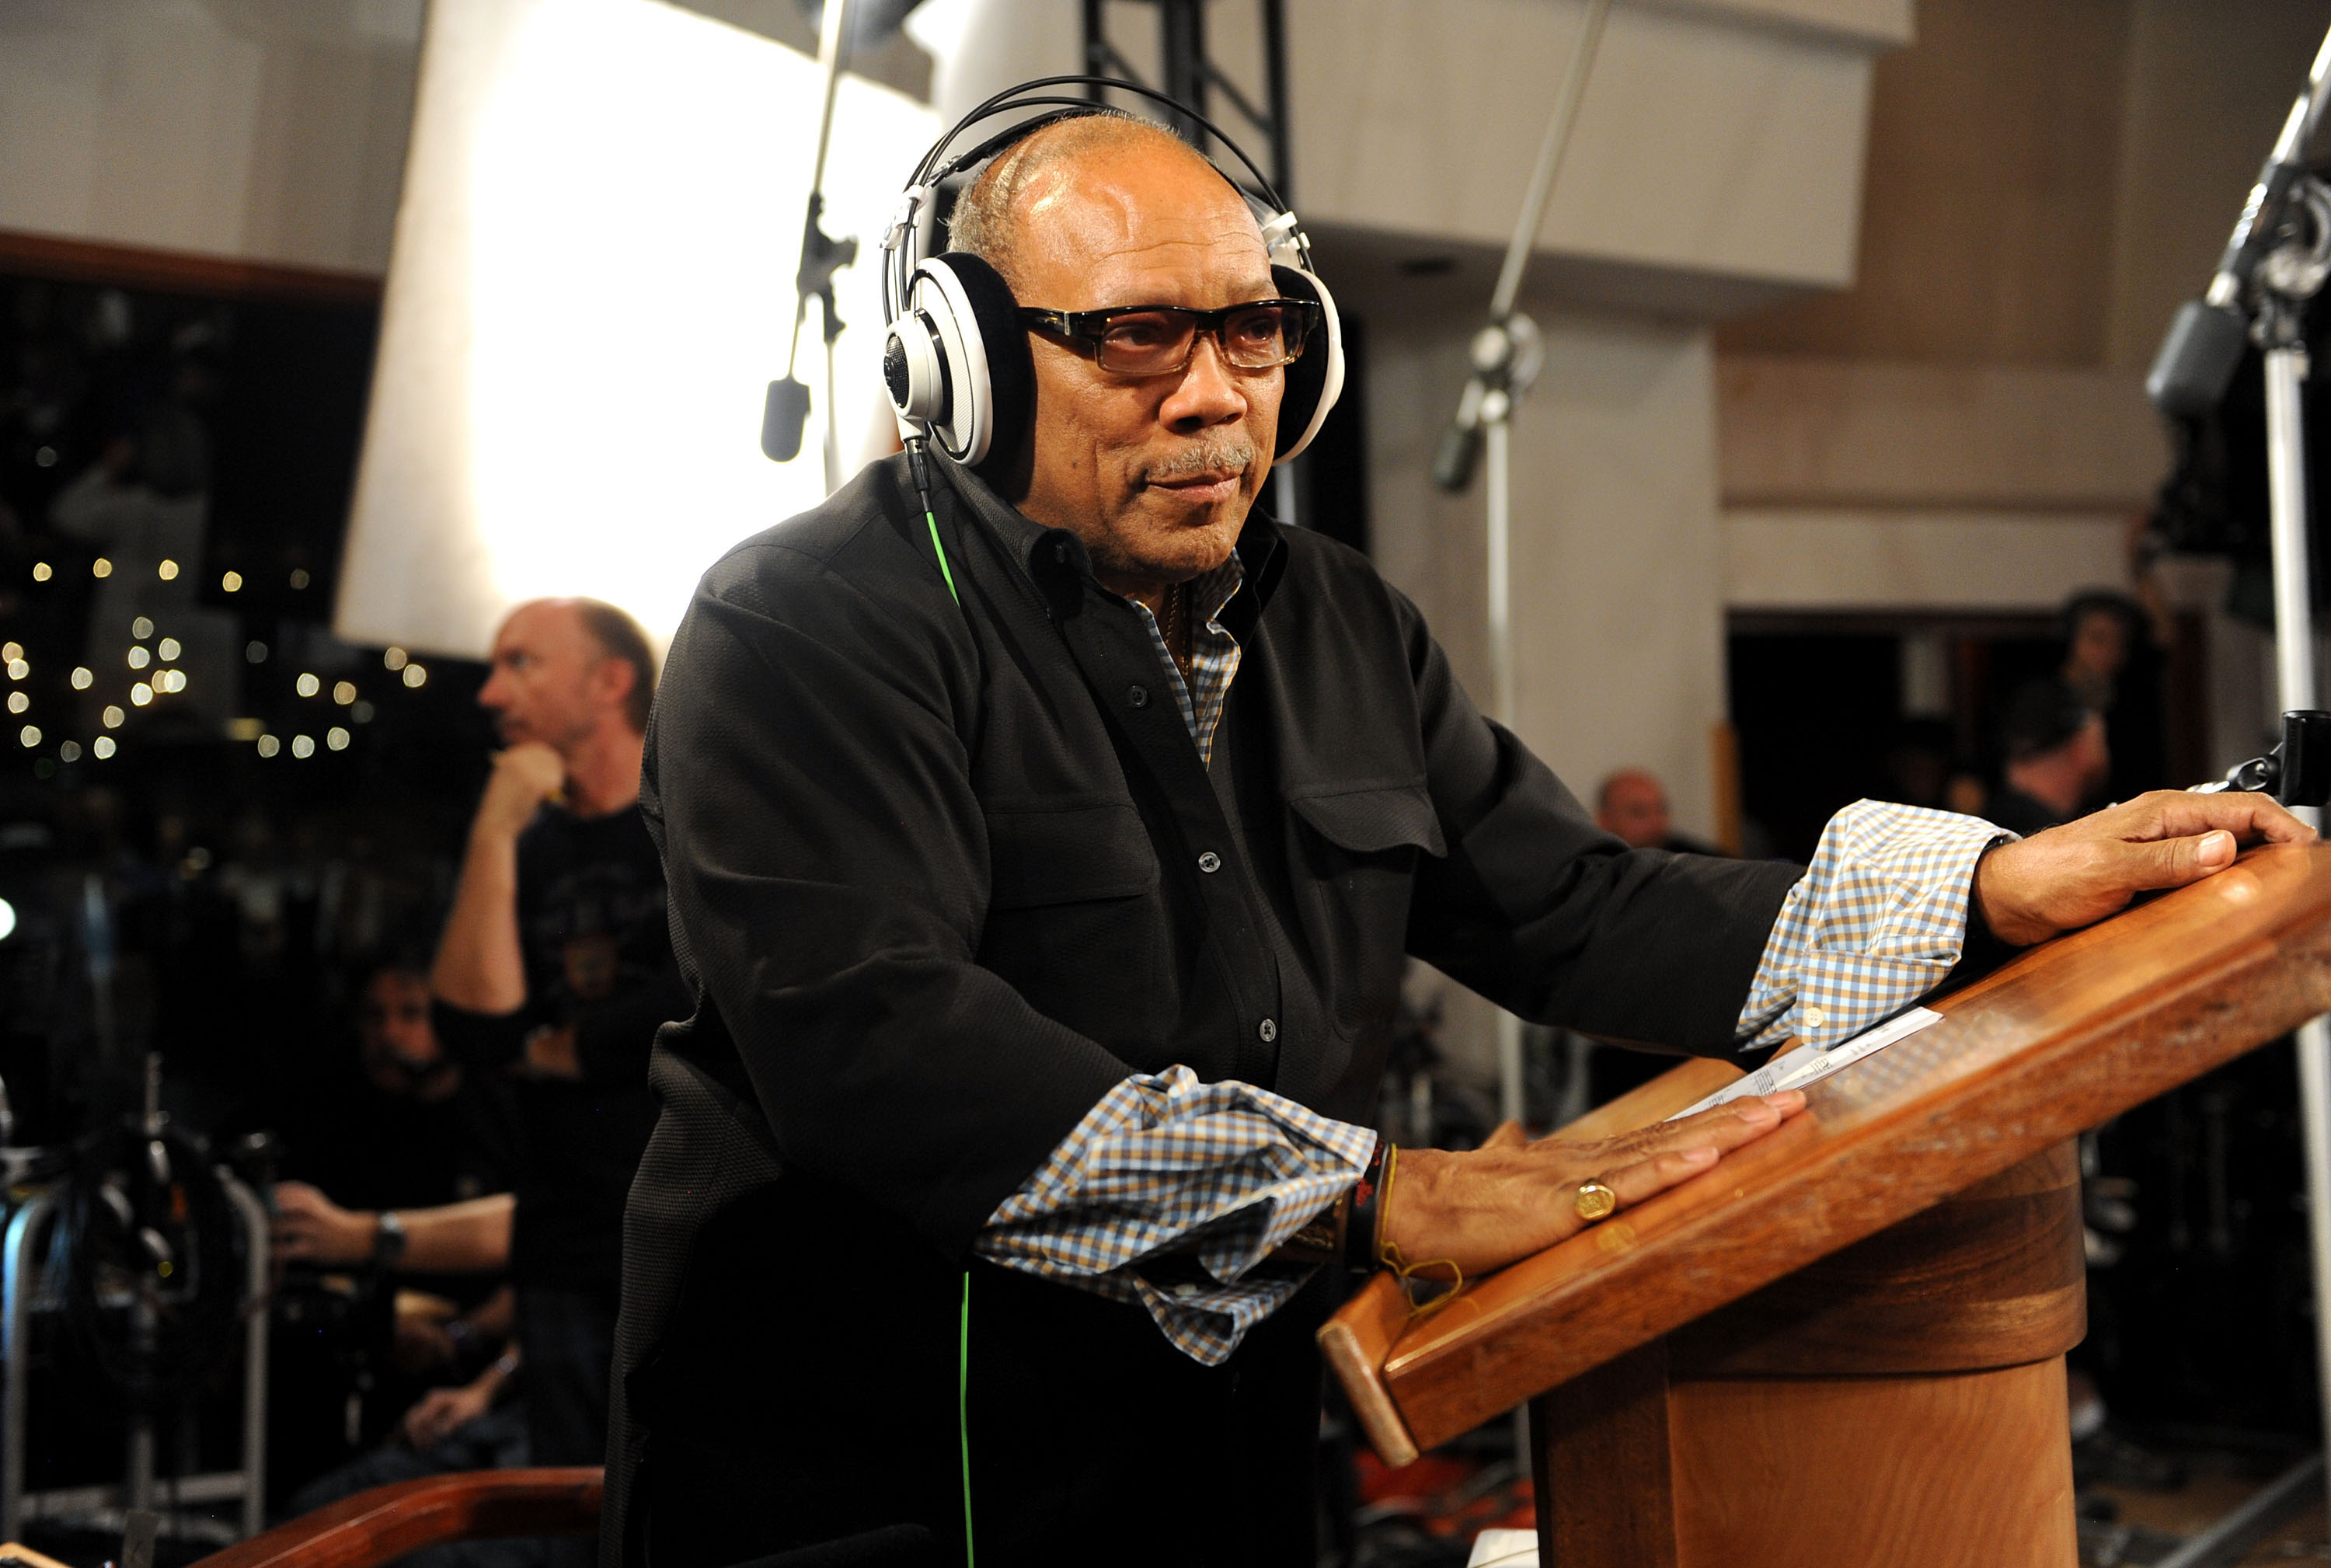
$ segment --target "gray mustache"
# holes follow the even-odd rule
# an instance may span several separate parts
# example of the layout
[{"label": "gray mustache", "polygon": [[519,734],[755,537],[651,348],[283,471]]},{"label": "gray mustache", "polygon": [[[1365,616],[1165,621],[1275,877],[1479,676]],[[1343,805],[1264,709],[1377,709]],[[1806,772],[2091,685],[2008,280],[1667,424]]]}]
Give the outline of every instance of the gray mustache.
[{"label": "gray mustache", "polygon": [[1145,483],[1170,482],[1209,472],[1229,471],[1242,473],[1255,462],[1255,450],[1251,443],[1238,442],[1190,448],[1151,465],[1144,473]]}]

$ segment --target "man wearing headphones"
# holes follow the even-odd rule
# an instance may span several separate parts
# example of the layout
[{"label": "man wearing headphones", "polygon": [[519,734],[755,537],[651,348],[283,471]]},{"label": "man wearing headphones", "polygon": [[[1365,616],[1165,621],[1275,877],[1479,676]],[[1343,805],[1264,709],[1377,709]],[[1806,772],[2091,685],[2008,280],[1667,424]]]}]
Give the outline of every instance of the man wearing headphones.
[{"label": "man wearing headphones", "polygon": [[1267,469],[1307,437],[1334,391],[1332,301],[1307,272],[1274,265],[1246,201],[1191,148],[1140,121],[1089,116],[1046,124],[998,152],[953,214],[954,253],[921,263],[900,296],[887,370],[911,442],[815,510],[747,541],[709,573],[672,648],[647,753],[643,808],[661,843],[695,1015],[661,1036],[653,1072],[665,1108],[631,1198],[604,1563],[709,1568],[855,1535],[858,1562],[1308,1563],[1320,1377],[1311,1335],[1353,1274],[1387,1263],[1440,1281],[1499,1267],[1699,1173],[1801,1108],[1798,1095],[1754,1098],[1611,1142],[1389,1152],[1369,1128],[1403,964],[1413,954],[1527,1018],[1705,1054],[1854,1034],[1940,983],[1974,946],[2031,942],[2231,862],[2237,835],[2296,840],[2309,831],[2259,796],[2154,797],[2021,843],[1974,819],[1863,803],[1834,822],[1812,870],[1624,849],[1515,737],[1477,713],[1412,605],[1356,555],[1253,509]]}]

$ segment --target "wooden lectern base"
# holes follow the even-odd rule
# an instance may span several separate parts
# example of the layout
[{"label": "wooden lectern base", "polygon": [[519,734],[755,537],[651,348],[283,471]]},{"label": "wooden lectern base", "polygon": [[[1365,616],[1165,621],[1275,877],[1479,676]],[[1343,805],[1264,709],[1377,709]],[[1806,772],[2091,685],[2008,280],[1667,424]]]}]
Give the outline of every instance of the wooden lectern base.
[{"label": "wooden lectern base", "polygon": [[2077,1559],[2063,1355],[2085,1329],[2077,1161],[2069,1143],[1580,1377],[1530,1402],[1540,1536],[1561,1568],[1797,1568],[1819,1563],[1876,1568],[2074,1568]]}]

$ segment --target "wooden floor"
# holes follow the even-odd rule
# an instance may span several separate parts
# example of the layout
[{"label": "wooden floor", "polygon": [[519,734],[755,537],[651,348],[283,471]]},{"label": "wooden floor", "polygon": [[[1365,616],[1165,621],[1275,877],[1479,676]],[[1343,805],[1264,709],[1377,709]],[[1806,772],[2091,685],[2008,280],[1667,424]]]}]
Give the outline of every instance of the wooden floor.
[{"label": "wooden floor", "polygon": [[[2135,1568],[2156,1561],[2170,1546],[2169,1537],[2184,1537],[2207,1528],[2250,1497],[2288,1459],[2246,1461],[2222,1453],[2194,1452],[2187,1456],[2191,1474],[2186,1486],[2174,1493],[2151,1493],[2106,1487],[2095,1488],[2111,1497],[2119,1507],[2118,1525],[2132,1527],[2136,1536],[2117,1542],[2118,1554],[2084,1555],[2088,1562],[2119,1562]],[[2238,1562],[2244,1568],[2331,1562],[2331,1517],[2320,1497],[2283,1521]],[[2104,1533],[2093,1525],[2084,1528],[2084,1547],[2096,1547]]]}]

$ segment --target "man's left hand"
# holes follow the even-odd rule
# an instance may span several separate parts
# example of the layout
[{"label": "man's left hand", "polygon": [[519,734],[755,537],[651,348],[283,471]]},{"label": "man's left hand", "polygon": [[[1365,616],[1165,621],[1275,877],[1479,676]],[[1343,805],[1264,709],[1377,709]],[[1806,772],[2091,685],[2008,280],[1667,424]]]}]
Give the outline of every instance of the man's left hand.
[{"label": "man's left hand", "polygon": [[2317,832],[2265,794],[2156,791],[1986,852],[1975,872],[1974,895],[1984,919],[2000,940],[2022,947],[2099,920],[2125,908],[2138,892],[2183,887],[2231,866],[2241,843],[2313,841]]}]

